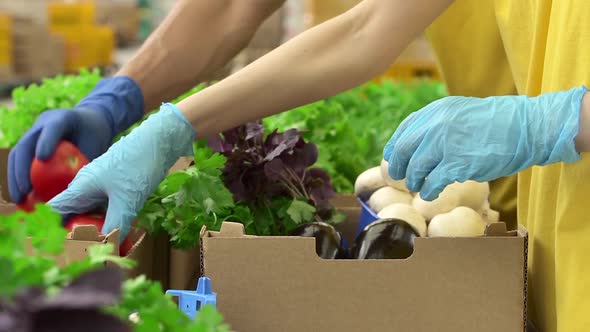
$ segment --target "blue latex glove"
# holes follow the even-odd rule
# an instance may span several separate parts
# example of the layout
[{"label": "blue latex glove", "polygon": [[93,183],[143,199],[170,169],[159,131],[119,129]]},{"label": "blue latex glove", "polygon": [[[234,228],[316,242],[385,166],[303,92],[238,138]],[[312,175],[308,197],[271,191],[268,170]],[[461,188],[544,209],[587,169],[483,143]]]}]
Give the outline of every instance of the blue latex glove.
[{"label": "blue latex glove", "polygon": [[102,232],[107,234],[116,228],[120,229],[121,241],[126,237],[130,229],[132,221],[143,206],[145,201],[166,176],[169,169],[180,157],[193,155],[194,130],[178,109],[173,104],[164,104],[158,112],[152,115],[137,128],[117,142],[102,155],[80,170],[67,189],[47,203],[57,212],[63,215],[80,214],[108,205],[106,219]]},{"label": "blue latex glove", "polygon": [[89,160],[93,160],[107,150],[115,136],[142,118],[144,110],[144,98],[138,85],[128,77],[115,77],[101,80],[89,95],[85,98],[72,110],[53,110],[42,113],[33,126],[20,140],[10,153],[8,163],[8,176],[9,190],[12,200],[17,203],[21,202],[31,190],[30,170],[32,162],[35,156],[44,161],[52,155],[59,141],[66,139],[75,144]]},{"label": "blue latex glove", "polygon": [[456,181],[474,180],[483,182],[514,174],[535,165],[545,165],[558,162],[576,162],[580,157],[575,148],[574,140],[578,133],[581,103],[586,87],[580,87],[567,91],[545,94],[532,98],[525,96],[506,96],[485,98],[447,97],[434,102],[408,117],[399,127],[384,149],[384,157],[390,164],[389,174],[396,180],[405,179],[409,190],[420,192],[422,199],[435,200],[446,186]]}]

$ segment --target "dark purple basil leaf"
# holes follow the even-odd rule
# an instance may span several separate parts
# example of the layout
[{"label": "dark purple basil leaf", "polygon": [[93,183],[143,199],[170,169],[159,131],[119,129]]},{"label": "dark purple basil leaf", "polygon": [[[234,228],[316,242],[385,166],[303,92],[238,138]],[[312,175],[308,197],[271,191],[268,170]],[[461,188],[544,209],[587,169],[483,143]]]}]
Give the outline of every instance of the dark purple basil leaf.
[{"label": "dark purple basil leaf", "polygon": [[224,173],[224,180],[225,186],[233,193],[234,200],[239,201],[246,201],[248,197],[248,192],[242,180],[241,173],[231,171],[231,173]]},{"label": "dark purple basil leaf", "polygon": [[323,220],[328,220],[332,217],[334,213],[334,209],[332,205],[329,201],[325,200],[327,201],[322,201],[318,204],[316,204],[316,213],[318,217]]},{"label": "dark purple basil leaf", "polygon": [[32,331],[32,327],[33,323],[28,313],[15,313],[5,312],[1,311],[0,314],[0,332],[25,332]]},{"label": "dark purple basil leaf", "polygon": [[273,181],[282,181],[284,177],[283,173],[285,172],[285,166],[282,161],[281,159],[275,159],[268,162],[264,165],[265,176],[266,176],[268,180]]},{"label": "dark purple basil leaf", "polygon": [[10,303],[3,301],[0,304],[0,332],[25,332],[32,331],[32,321],[31,316],[37,311],[38,307],[42,305],[45,300],[43,290],[38,288],[27,288],[22,290],[21,290],[12,298]]},{"label": "dark purple basil leaf", "polygon": [[275,135],[267,137],[267,142],[270,141],[265,147],[271,147],[273,149],[267,150],[267,154],[264,160],[268,161],[272,160],[280,155],[285,152],[291,153],[297,144],[301,139],[299,132],[295,129],[291,129],[283,133],[275,133]]},{"label": "dark purple basil leaf", "polygon": [[43,290],[39,288],[26,288],[19,291],[13,298],[10,303],[3,301],[0,302],[0,312],[9,311],[18,311],[22,308],[28,308],[27,311],[33,311],[37,310],[37,307],[43,304],[45,295]]},{"label": "dark purple basil leaf", "polygon": [[123,279],[123,274],[120,268],[112,267],[107,267],[83,274],[64,288],[59,294],[50,301],[45,303],[42,309],[86,309],[113,305],[118,302],[121,294],[121,287]]},{"label": "dark purple basil leaf", "polygon": [[10,304],[4,304],[0,305],[2,309],[0,313],[0,332],[60,332],[79,331],[92,332],[105,331],[124,332],[131,331],[129,324],[103,312],[101,308],[116,304],[119,299],[123,277],[122,271],[115,267],[111,267],[92,271],[82,275],[67,286],[55,297],[47,299],[41,289],[29,288],[18,293]]},{"label": "dark purple basil leaf", "polygon": [[305,181],[305,185],[308,192],[313,202],[317,205],[324,201],[328,201],[336,195],[330,181],[329,175],[323,170],[318,168],[313,168],[306,171]]},{"label": "dark purple basil leaf", "polygon": [[286,166],[294,170],[298,177],[302,178],[306,169],[317,161],[318,153],[317,147],[313,144],[306,143],[308,144],[303,144],[301,148],[297,148],[293,150],[293,154],[283,154],[280,158],[282,159]]},{"label": "dark purple basil leaf", "polygon": [[279,134],[277,128],[270,133],[270,134],[269,133],[264,141],[263,147],[264,146],[265,151],[270,151],[274,149],[279,143],[280,139],[278,139],[274,138],[282,134]]},{"label": "dark purple basil leaf", "polygon": [[264,134],[264,127],[261,122],[250,122],[245,125],[246,132],[246,136],[245,140],[251,140],[253,139],[257,141],[262,141]]},{"label": "dark purple basil leaf", "polygon": [[245,133],[243,126],[239,126],[227,130],[222,133],[222,136],[225,143],[234,146],[239,144],[244,141]]},{"label": "dark purple basil leaf", "polygon": [[207,143],[208,147],[209,147],[215,152],[223,153],[231,151],[232,147],[232,145],[228,143],[225,142],[221,134],[215,134],[217,135],[212,135],[208,138]]},{"label": "dark purple basil leaf", "polygon": [[62,309],[50,310],[44,310],[33,316],[32,329],[27,331],[34,332],[77,332],[81,331],[88,332],[130,332],[131,328],[130,324],[122,321],[115,317],[102,312],[98,307],[94,309],[74,309],[66,310]]},{"label": "dark purple basil leaf", "polygon": [[306,143],[302,149],[303,153],[302,159],[304,160],[305,167],[309,167],[313,165],[317,162],[318,158],[318,149],[316,145],[312,143]]}]

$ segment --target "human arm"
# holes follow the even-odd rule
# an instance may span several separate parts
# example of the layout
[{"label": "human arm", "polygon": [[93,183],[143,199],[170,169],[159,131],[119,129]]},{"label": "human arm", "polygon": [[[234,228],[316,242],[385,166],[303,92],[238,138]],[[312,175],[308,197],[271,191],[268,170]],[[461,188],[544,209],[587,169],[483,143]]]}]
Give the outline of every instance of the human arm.
[{"label": "human arm", "polygon": [[365,0],[347,12],[303,33],[226,79],[183,101],[177,105],[196,129],[198,136],[203,137],[220,132],[240,124],[330,96],[365,82],[385,71],[410,42],[415,39],[453,0],[417,0],[413,1],[395,0]]},{"label": "human arm", "polygon": [[42,160],[49,158],[60,140],[67,139],[76,145],[90,161],[107,151],[115,136],[139,120],[144,113],[157,107],[161,101],[173,98],[192,87],[225,64],[246,45],[262,22],[282,4],[285,0],[180,0],[161,25],[150,37],[132,60],[128,63],[113,77],[102,80],[94,90],[73,109],[48,111],[41,115],[31,129],[24,135],[10,152],[8,169],[9,191],[14,202],[21,202],[32,188],[29,176],[32,161],[36,157]]},{"label": "human arm", "polygon": [[[452,0],[416,0],[411,2],[402,0],[365,0],[346,13],[302,34],[230,77],[185,100],[177,105],[165,105],[160,112],[153,115],[154,121],[145,122],[126,137],[111,147],[109,151],[81,170],[68,189],[48,203],[61,214],[81,213],[102,205],[108,200],[109,207],[104,232],[117,228],[128,229],[130,222],[163,177],[167,168],[183,153],[189,154],[185,149],[174,150],[170,147],[190,146],[192,136],[186,131],[187,123],[191,123],[198,136],[205,137],[251,120],[323,98],[347,89],[368,80],[386,69],[400,52],[438,15],[450,4]],[[174,128],[183,128],[186,134],[176,132]],[[157,124],[162,122],[171,124],[169,128]],[[134,166],[130,167],[114,167],[121,164]]]},{"label": "human arm", "polygon": [[436,199],[446,186],[456,181],[474,180],[483,182],[514,174],[532,166],[542,166],[560,162],[577,162],[580,158],[579,153],[588,151],[590,125],[588,115],[590,111],[586,87],[577,87],[569,90],[542,94],[536,97],[520,96],[507,96],[480,98],[452,96],[435,101],[412,115],[402,122],[384,149],[384,159],[389,161],[391,177],[398,180],[405,179],[409,189],[420,194],[426,200]]},{"label": "human arm", "polygon": [[159,106],[162,101],[171,100],[194,86],[222,67],[247,45],[260,25],[283,4],[285,0],[180,0],[160,25],[149,37],[135,56],[119,70],[116,76],[129,76],[140,86],[145,98],[145,110],[150,111]]}]

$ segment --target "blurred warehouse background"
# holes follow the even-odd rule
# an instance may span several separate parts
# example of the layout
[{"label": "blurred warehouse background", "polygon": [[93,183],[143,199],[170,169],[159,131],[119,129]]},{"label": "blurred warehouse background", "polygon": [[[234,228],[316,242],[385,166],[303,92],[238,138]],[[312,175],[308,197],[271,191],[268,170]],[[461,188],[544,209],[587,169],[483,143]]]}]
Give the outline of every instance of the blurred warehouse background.
[{"label": "blurred warehouse background", "polygon": [[[99,68],[106,73],[113,72],[124,63],[159,24],[176,1],[174,0],[0,0],[0,93],[6,98],[15,86],[37,82],[46,77],[50,77],[63,73],[75,73],[84,68]],[[281,11],[270,17],[260,29],[248,47],[214,78],[220,79],[248,64],[304,30],[343,12],[356,4],[360,0],[287,0]],[[424,38],[418,38],[383,76],[402,79],[424,76],[439,78],[434,57]]]}]

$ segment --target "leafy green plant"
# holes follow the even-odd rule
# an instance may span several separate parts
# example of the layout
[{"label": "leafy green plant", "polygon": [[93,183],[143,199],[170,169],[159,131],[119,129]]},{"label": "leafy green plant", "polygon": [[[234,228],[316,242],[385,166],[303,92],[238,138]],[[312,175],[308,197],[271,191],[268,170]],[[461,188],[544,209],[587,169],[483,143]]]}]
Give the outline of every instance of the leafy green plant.
[{"label": "leafy green plant", "polygon": [[[141,276],[122,282],[122,271],[117,268],[104,268],[106,262],[113,262],[121,268],[128,268],[134,265],[134,261],[111,254],[113,247],[107,243],[88,247],[88,257],[59,268],[55,256],[65,251],[66,231],[61,225],[61,216],[40,203],[33,213],[18,212],[8,216],[0,215],[0,291],[0,331],[12,331],[26,325],[26,331],[40,331],[39,326],[43,326],[43,331],[60,330],[66,319],[69,328],[85,327],[90,331],[128,331],[130,326],[136,332],[227,332],[230,328],[223,322],[223,318],[213,307],[203,307],[193,322],[181,311],[169,296],[164,294],[160,285]],[[128,316],[136,311],[140,319],[136,324],[128,323]]]},{"label": "leafy green plant", "polygon": [[174,247],[184,249],[192,247],[198,243],[200,231],[204,225],[211,230],[219,230],[221,225],[225,221],[241,222],[248,226],[253,220],[249,210],[245,207],[235,205],[231,192],[223,184],[221,169],[225,166],[226,158],[220,154],[213,154],[210,149],[201,148],[196,150],[194,165],[184,170],[170,174],[159,186],[157,190],[149,197],[138,216],[139,226],[145,229],[150,233],[158,233],[165,232],[171,235],[170,241]]},{"label": "leafy green plant", "polygon": [[210,306],[206,306],[202,307],[195,319],[191,320],[183,313],[179,310],[177,306],[168,295],[164,295],[159,284],[155,282],[147,280],[143,275],[138,277],[124,282],[122,299],[118,305],[107,309],[107,311],[114,314],[122,319],[126,319],[132,311],[137,313],[137,320],[135,327],[135,332],[152,332],[156,331],[167,332],[229,332],[229,326],[223,322],[223,318],[219,312]]},{"label": "leafy green plant", "polygon": [[319,151],[317,166],[328,171],[336,192],[352,192],[355,179],[363,171],[380,163],[383,148],[400,123],[408,116],[433,101],[446,95],[444,83],[432,81],[418,81],[409,83],[387,82],[381,83],[368,83],[333,97],[264,119],[265,126],[270,130],[278,129],[283,130],[294,128],[301,130],[305,139],[316,144]]},{"label": "leafy green plant", "polygon": [[325,171],[314,166],[318,157],[318,152],[315,144],[305,141],[298,130],[292,129],[283,132],[273,131],[269,135],[264,135],[264,127],[261,122],[252,122],[226,131],[209,139],[209,145],[216,151],[224,154],[228,159],[223,171],[223,181],[239,204],[247,206],[253,214],[255,222],[247,225],[246,230],[249,234],[264,235],[286,235],[303,223],[314,221],[337,222],[334,209],[329,200],[335,195],[329,176]]},{"label": "leafy green plant", "polygon": [[100,72],[97,70],[92,71],[82,70],[79,75],[60,75],[53,78],[44,79],[40,85],[33,84],[26,87],[22,86],[15,89],[12,93],[13,108],[0,108],[0,147],[5,148],[14,146],[18,141],[34,123],[38,116],[45,111],[53,109],[65,109],[73,107],[94,88],[101,78]]},{"label": "leafy green plant", "polygon": [[[114,247],[109,244],[93,246],[88,249],[88,257],[82,260],[68,264],[65,268],[59,268],[56,261],[55,256],[63,251],[67,232],[61,225],[61,216],[55,213],[46,205],[39,204],[34,213],[28,214],[20,211],[8,216],[0,216],[0,271],[0,297],[11,296],[19,289],[30,287],[40,287],[52,293],[86,272],[102,266],[109,261],[125,267],[131,267],[135,262],[112,254]],[[30,253],[26,250],[30,242]]]}]

